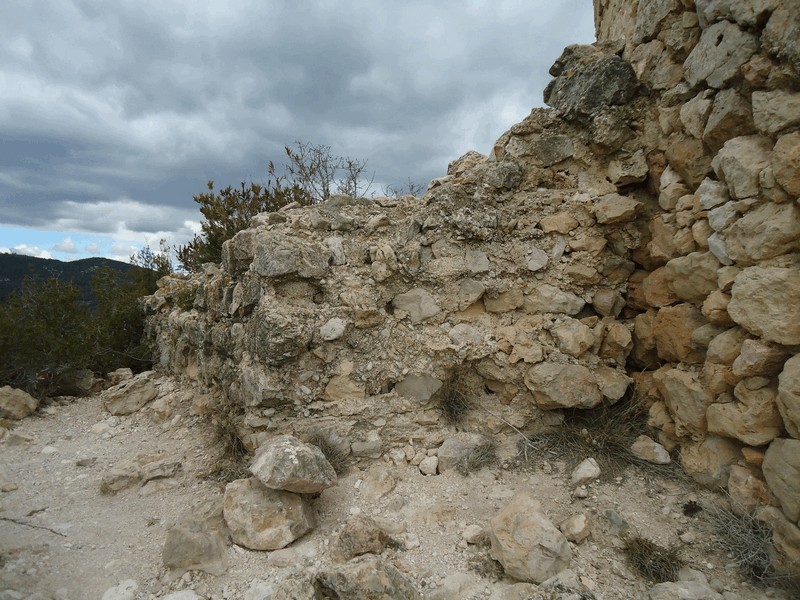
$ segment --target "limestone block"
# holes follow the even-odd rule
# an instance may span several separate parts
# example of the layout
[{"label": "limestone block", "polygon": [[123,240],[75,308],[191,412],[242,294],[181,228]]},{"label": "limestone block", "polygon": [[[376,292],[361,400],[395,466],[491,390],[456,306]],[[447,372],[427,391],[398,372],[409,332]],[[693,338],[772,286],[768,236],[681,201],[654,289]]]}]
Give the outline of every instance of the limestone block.
[{"label": "limestone block", "polygon": [[772,54],[790,62],[796,72],[800,72],[800,44],[798,40],[798,31],[800,31],[800,14],[791,3],[778,2],[776,7],[765,27],[762,36],[762,42],[766,50]]},{"label": "limestone block", "polygon": [[775,135],[786,129],[800,124],[800,93],[778,90],[772,91],[754,91],[752,97],[754,122],[759,131],[767,135]]},{"label": "limestone block", "polygon": [[570,517],[559,524],[559,528],[567,540],[578,544],[588,538],[591,534],[591,521],[589,517],[586,513],[580,513]]},{"label": "limestone block", "polygon": [[730,296],[717,289],[709,295],[703,303],[701,310],[702,314],[710,323],[725,326],[730,326],[734,324],[727,311],[727,307],[730,301]]},{"label": "limestone block", "polygon": [[742,266],[750,266],[763,260],[800,250],[800,207],[793,203],[781,204],[767,202],[750,211],[731,225],[725,233],[726,248],[728,256]]},{"label": "limestone block", "polygon": [[759,25],[780,2],[780,0],[751,0],[744,2],[737,0],[697,0],[695,4],[701,26],[705,27],[714,22],[721,19],[731,19],[744,26]]},{"label": "limestone block", "polygon": [[777,404],[787,431],[793,438],[800,439],[800,353],[786,361],[779,377]]},{"label": "limestone block", "polygon": [[680,304],[675,306],[664,307],[657,314],[653,329],[658,355],[662,360],[670,362],[698,363],[703,362],[705,357],[703,352],[692,346],[692,331],[707,323],[698,308],[689,304]]},{"label": "limestone block", "polygon": [[400,600],[422,600],[422,596],[417,591],[413,582],[383,557],[367,554],[355,558],[345,564],[337,565],[319,571],[315,576],[315,593],[321,593],[323,597],[360,599],[377,598],[390,598]]},{"label": "limestone block", "polygon": [[0,419],[10,419],[19,420],[33,413],[38,407],[39,401],[25,391],[8,386],[4,386],[0,388]]},{"label": "limestone block", "polygon": [[738,444],[728,439],[715,436],[706,439],[701,442],[682,445],[680,457],[683,468],[693,479],[702,485],[714,489],[720,489],[726,487],[729,478],[731,466],[737,462],[741,455]]},{"label": "limestone block", "polygon": [[279,366],[307,351],[314,334],[313,322],[304,314],[300,315],[291,314],[282,309],[272,308],[260,304],[255,310],[247,326],[249,330],[248,337],[252,351],[268,365],[273,366]]},{"label": "limestone block", "polygon": [[283,548],[309,531],[314,525],[313,514],[302,497],[296,494],[280,490],[269,489],[254,478],[234,480],[225,487],[223,514],[233,542],[253,550],[274,550]]},{"label": "limestone block", "polygon": [[430,293],[421,288],[414,288],[406,292],[395,296],[393,303],[396,309],[402,310],[406,312],[413,323],[417,323],[439,314],[441,310],[436,301]]},{"label": "limestone block", "polygon": [[748,336],[747,332],[738,327],[733,327],[714,337],[709,344],[706,353],[706,359],[710,362],[723,365],[732,365],[739,354],[743,343]]},{"label": "limestone block", "polygon": [[617,159],[610,161],[608,169],[608,176],[611,182],[618,186],[623,186],[644,181],[647,177],[649,170],[643,151],[639,150],[631,156],[626,159]]},{"label": "limestone block", "polygon": [[728,312],[734,321],[752,333],[760,336],[767,341],[788,345],[800,344],[800,305],[797,301],[800,296],[800,273],[797,269],[773,267],[756,267],[747,267],[737,276],[731,291],[731,300],[728,306]]},{"label": "limestone block", "polygon": [[589,369],[582,365],[545,362],[532,366],[525,375],[525,384],[533,394],[537,405],[544,409],[565,408],[577,407],[582,408],[591,408],[599,404],[603,398],[595,379]]},{"label": "limestone block", "polygon": [[579,225],[578,221],[569,213],[565,211],[561,211],[561,212],[542,218],[540,222],[540,226],[545,233],[550,233],[557,232],[565,235],[575,228]]},{"label": "limestone block", "polygon": [[324,341],[333,341],[339,339],[344,335],[347,326],[347,322],[346,320],[336,317],[328,320],[319,330],[320,337]]},{"label": "limestone block", "polygon": [[701,304],[711,292],[717,289],[717,271],[721,264],[711,252],[695,252],[688,255],[670,260],[665,267],[665,272],[669,287],[679,299],[696,304]]},{"label": "limestone block", "polygon": [[641,203],[631,198],[614,193],[605,195],[596,200],[593,205],[593,212],[599,224],[610,224],[627,222],[633,220],[641,207]]},{"label": "limestone block", "polygon": [[595,344],[595,337],[591,329],[576,319],[567,318],[551,329],[551,333],[554,337],[559,348],[563,352],[572,356],[577,357],[581,356]]},{"label": "limestone block", "polygon": [[719,170],[728,186],[731,196],[737,199],[752,197],[758,195],[760,190],[759,181],[760,172],[771,164],[772,141],[764,136],[753,135],[751,136],[743,136],[731,139],[726,142],[715,158],[715,163],[719,163]]},{"label": "limestone block", "polygon": [[566,292],[547,284],[543,284],[538,286],[529,294],[524,299],[524,310],[528,313],[561,313],[571,315],[577,314],[585,306],[585,301],[571,292]]},{"label": "limestone block", "polygon": [[194,519],[190,518],[182,521],[169,529],[166,534],[162,554],[162,562],[167,569],[180,570],[198,570],[217,575],[225,571],[225,562],[227,534],[223,524],[216,525],[213,521],[198,518]]},{"label": "limestone block", "polygon": [[546,252],[537,248],[533,248],[526,257],[525,264],[530,271],[535,272],[540,270],[546,267],[549,261],[549,257]]},{"label": "limestone block", "polygon": [[681,106],[680,111],[680,118],[685,131],[692,136],[696,138],[702,138],[704,129],[713,104],[713,92],[710,90],[705,90]]},{"label": "limestone block", "polygon": [[106,409],[113,415],[126,415],[131,414],[139,410],[149,402],[156,398],[158,390],[153,381],[150,380],[147,373],[143,373],[132,379],[124,381],[116,386],[107,389],[100,395]]},{"label": "limestone block", "polygon": [[428,374],[416,375],[418,374],[409,374],[395,386],[395,391],[401,396],[422,403],[428,402],[433,396],[443,385],[442,381]]},{"label": "limestone block", "polygon": [[612,358],[619,366],[625,366],[627,357],[633,348],[633,338],[629,329],[621,323],[613,322],[607,326],[599,354],[602,358]]},{"label": "limestone block", "polygon": [[676,369],[667,369],[656,373],[655,377],[657,385],[676,425],[676,432],[679,436],[692,435],[703,435],[706,430],[706,409],[713,402],[713,398],[699,380],[698,373]]},{"label": "limestone block", "polygon": [[673,134],[670,138],[666,150],[666,155],[669,163],[676,172],[680,174],[684,181],[692,187],[697,186],[711,171],[712,157],[707,151],[702,141],[696,138],[679,134]]},{"label": "limestone block", "polygon": [[573,486],[582,485],[590,482],[598,478],[601,474],[601,470],[595,458],[587,458],[577,465],[573,470],[570,477],[570,485]]},{"label": "limestone block", "polygon": [[601,365],[594,368],[594,376],[598,387],[604,398],[612,404],[621,399],[627,391],[632,380],[619,369],[616,369],[606,366]]},{"label": "limestone block", "polygon": [[761,446],[767,444],[780,434],[783,426],[776,402],[777,390],[772,387],[766,387],[756,390],[749,390],[744,381],[736,385],[734,392],[737,402],[711,404],[708,408],[706,414],[708,431],[714,434],[737,439],[750,446]]},{"label": "limestone block", "polygon": [[524,296],[522,291],[516,287],[500,293],[488,293],[484,295],[483,300],[486,311],[492,313],[502,313],[514,310],[523,306],[524,302]]},{"label": "limestone block", "polygon": [[652,38],[656,37],[663,23],[669,14],[677,10],[680,6],[678,0],[645,0],[638,3],[635,21],[631,37],[634,44],[639,44]]},{"label": "limestone block", "polygon": [[740,69],[758,49],[758,38],[751,34],[743,31],[733,23],[726,21],[720,21],[704,30],[699,41],[684,63],[684,77],[690,85],[695,86],[704,81],[712,88],[721,89],[732,79],[738,75]]},{"label": "limestone block", "polygon": [[795,132],[781,136],[777,141],[773,151],[772,163],[773,174],[776,181],[787,193],[796,198],[800,196],[800,132]]},{"label": "limestone block", "polygon": [[731,508],[734,513],[744,516],[750,515],[761,506],[778,503],[769,491],[766,483],[761,476],[759,471],[751,467],[740,465],[731,465],[727,489],[730,498]]},{"label": "limestone block", "polygon": [[781,503],[781,508],[790,521],[796,523],[800,518],[800,440],[778,438],[773,440],[766,452],[762,467],[764,476],[771,491]]},{"label": "limestone block", "polygon": [[649,306],[657,308],[678,302],[679,298],[672,289],[670,285],[671,278],[665,267],[660,267],[647,275],[642,283],[642,290],[645,300]]},{"label": "limestone block", "polygon": [[483,295],[485,291],[483,284],[473,279],[466,278],[460,281],[458,286],[457,297],[459,310],[464,310],[479,300]]},{"label": "limestone block", "polygon": [[354,557],[369,553],[379,555],[385,548],[389,541],[387,533],[370,517],[363,515],[357,515],[350,518],[339,533],[334,545],[333,554],[336,560],[342,562],[348,561]]},{"label": "limestone block", "polygon": [[733,363],[733,373],[739,377],[772,376],[779,374],[784,367],[784,364],[790,356],[788,352],[773,345],[757,339],[747,339],[743,343],[739,354]]},{"label": "limestone block", "polygon": [[317,493],[336,484],[337,478],[335,471],[317,446],[304,443],[291,435],[277,435],[258,448],[255,458],[249,469],[260,482],[268,488],[306,494]]},{"label": "limestone block", "polygon": [[[716,232],[722,232],[735,221],[738,215],[736,205],[732,200],[720,206],[716,207],[708,212],[708,219],[710,227]],[[725,252],[727,256],[727,250]]]},{"label": "limestone block", "polygon": [[506,574],[518,580],[536,583],[541,583],[570,566],[572,555],[567,539],[552,523],[542,511],[539,503],[529,491],[519,493],[496,515],[490,521],[489,535],[491,543],[491,556],[502,564]]},{"label": "limestone block", "polygon": [[728,266],[733,265],[733,261],[728,254],[726,242],[718,232],[714,232],[708,236],[707,241],[708,249],[719,261],[723,265]]},{"label": "limestone block", "polygon": [[752,110],[749,102],[733,88],[721,90],[714,99],[713,106],[706,122],[702,135],[703,141],[715,152],[719,151],[727,140],[756,133],[756,129],[753,120]]},{"label": "limestone block", "polygon": [[606,317],[617,317],[625,306],[625,300],[621,294],[615,290],[608,288],[601,288],[596,291],[592,298],[592,306],[599,315]]},{"label": "limestone block", "polygon": [[669,464],[671,460],[669,453],[665,447],[644,435],[640,435],[634,442],[630,449],[633,455],[641,459],[654,464]]}]

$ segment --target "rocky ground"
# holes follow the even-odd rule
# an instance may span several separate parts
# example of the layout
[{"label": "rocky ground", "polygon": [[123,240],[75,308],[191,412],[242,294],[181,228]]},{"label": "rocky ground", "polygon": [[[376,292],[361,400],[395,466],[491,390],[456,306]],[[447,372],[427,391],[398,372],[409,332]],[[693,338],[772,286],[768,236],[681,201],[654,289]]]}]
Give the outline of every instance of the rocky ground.
[{"label": "rocky ground", "polygon": [[[783,591],[759,589],[744,581],[730,558],[721,551],[706,509],[687,517],[683,506],[691,500],[704,507],[719,506],[720,498],[681,479],[656,477],[631,466],[615,478],[601,477],[582,486],[570,484],[571,468],[555,454],[541,452],[522,465],[511,456],[502,457],[497,465],[465,476],[453,471],[427,477],[398,455],[356,464],[312,501],[317,527],[283,550],[255,552],[231,543],[223,552],[224,572],[214,575],[198,571],[166,572],[161,557],[167,531],[200,505],[221,502],[225,482],[208,477],[217,455],[205,398],[199,391],[183,390],[170,379],[157,379],[158,399],[129,416],[110,416],[99,395],[53,401],[3,434],[0,449],[0,599],[204,599],[302,597],[298,591],[271,596],[270,584],[296,582],[299,591],[317,573],[335,573],[339,569],[336,550],[341,532],[364,516],[371,517],[390,539],[381,553],[426,598],[442,600],[448,598],[724,598],[730,600],[790,597]],[[518,492],[527,490],[540,502],[542,513],[577,540],[588,530],[588,538],[570,544],[573,555],[570,571],[560,577],[583,591],[568,596],[557,587],[516,586],[491,557],[485,531],[489,522]],[[633,571],[621,548],[632,531],[663,546],[676,545],[687,566],[677,578],[689,582],[660,588]],[[578,515],[569,528],[563,522]]]}]

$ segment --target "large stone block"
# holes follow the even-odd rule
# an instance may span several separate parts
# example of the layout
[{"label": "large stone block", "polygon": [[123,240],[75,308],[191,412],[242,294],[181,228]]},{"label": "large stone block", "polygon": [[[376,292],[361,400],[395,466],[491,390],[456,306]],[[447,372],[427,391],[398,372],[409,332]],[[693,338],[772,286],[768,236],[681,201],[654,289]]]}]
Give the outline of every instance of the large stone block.
[{"label": "large stone block", "polygon": [[268,488],[306,494],[317,493],[336,484],[337,478],[335,471],[319,448],[311,444],[307,444],[289,435],[279,435],[270,439],[258,448],[255,458],[249,469],[257,479]]},{"label": "large stone block", "polygon": [[756,91],[752,93],[753,113],[754,123],[758,130],[767,135],[775,135],[790,127],[800,125],[800,93],[778,90],[771,91]]},{"label": "large stone block", "polygon": [[8,386],[0,387],[0,419],[11,419],[18,420],[26,417],[33,413],[38,407],[39,401],[25,391]]},{"label": "large stone block", "polygon": [[722,176],[727,184],[732,197],[738,199],[757,196],[760,191],[759,181],[761,172],[771,164],[772,141],[764,136],[752,135],[754,136],[743,136],[731,139],[726,142],[715,158],[715,168]]},{"label": "large stone block", "polygon": [[752,34],[742,31],[736,24],[726,21],[720,21],[704,30],[699,41],[684,63],[684,76],[691,86],[695,86],[704,81],[711,87],[719,89],[723,88],[728,82],[739,74],[739,70],[757,50],[759,45],[758,38]]},{"label": "large stone block", "polygon": [[751,266],[763,260],[800,250],[800,209],[795,203],[778,204],[767,202],[745,214],[742,218],[735,221],[724,234],[728,256],[742,266]]},{"label": "large stone block", "polygon": [[737,439],[750,446],[761,446],[767,444],[779,435],[782,429],[782,421],[776,402],[777,390],[773,387],[766,387],[755,390],[749,390],[745,382],[740,382],[733,391],[737,402],[710,404],[706,413],[708,432]]},{"label": "large stone block", "polygon": [[591,408],[599,404],[603,398],[596,381],[590,370],[583,365],[543,362],[530,368],[525,376],[525,384],[533,394],[537,404],[543,409],[566,408]]},{"label": "large stone block", "polygon": [[705,356],[703,351],[694,347],[692,343],[692,332],[699,327],[707,323],[700,310],[691,304],[680,304],[675,306],[663,307],[657,314],[653,329],[658,355],[662,360],[670,362],[698,363],[703,362]]},{"label": "large stone block", "polygon": [[502,564],[507,575],[521,581],[541,583],[569,567],[572,557],[568,540],[547,517],[542,511],[539,503],[530,492],[520,492],[496,515],[490,520],[489,535],[491,543],[491,556]]},{"label": "large stone block", "polygon": [[717,290],[717,271],[721,265],[716,257],[711,252],[695,252],[688,255],[670,260],[665,267],[666,275],[671,289],[678,298],[685,301],[700,305],[712,291]]},{"label": "large stone block", "polygon": [[763,267],[754,266],[745,269],[736,277],[731,293],[731,300],[728,306],[728,312],[734,321],[752,333],[760,336],[769,341],[787,345],[800,344],[800,304],[797,300],[800,296],[800,272],[795,268]]},{"label": "large stone block", "polygon": [[795,198],[800,197],[800,132],[794,132],[780,137],[776,143],[773,152],[772,160],[773,174],[776,181],[785,191]]},{"label": "large stone block", "polygon": [[800,353],[786,361],[779,378],[778,394],[777,403],[787,431],[794,439],[800,439]]},{"label": "large stone block", "polygon": [[713,398],[700,381],[697,373],[678,369],[667,369],[658,371],[655,376],[657,385],[675,423],[677,435],[682,436],[703,435],[706,431],[706,412],[709,405],[713,402]]},{"label": "large stone block", "polygon": [[797,523],[800,518],[800,440],[779,438],[772,441],[765,454],[762,466],[763,473],[771,492],[779,499],[784,514],[793,522]]}]

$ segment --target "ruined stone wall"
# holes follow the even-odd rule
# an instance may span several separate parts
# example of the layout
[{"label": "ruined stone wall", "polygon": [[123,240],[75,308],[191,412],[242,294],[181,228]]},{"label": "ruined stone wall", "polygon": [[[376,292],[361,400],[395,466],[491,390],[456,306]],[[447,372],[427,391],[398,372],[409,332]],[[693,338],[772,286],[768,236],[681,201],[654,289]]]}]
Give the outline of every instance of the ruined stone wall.
[{"label": "ruined stone wall", "polygon": [[424,198],[333,199],[313,208],[293,208],[262,215],[225,245],[223,262],[188,278],[169,277],[148,303],[161,368],[202,382],[245,410],[239,429],[252,450],[273,432],[304,434],[311,428],[329,429],[358,457],[414,461],[439,444],[449,429],[438,404],[456,383],[474,405],[460,428],[486,433],[511,448],[516,428],[529,431],[559,422],[562,408],[588,408],[620,400],[633,380],[665,447],[678,453],[685,468],[704,484],[728,489],[738,508],[759,511],[776,527],[777,541],[786,553],[800,555],[800,257],[800,6],[794,1],[595,0],[598,43],[567,48],[551,69],[554,80],[544,92],[551,109],[539,110],[501,136],[487,157],[471,152],[450,165],[446,176],[433,181]]}]

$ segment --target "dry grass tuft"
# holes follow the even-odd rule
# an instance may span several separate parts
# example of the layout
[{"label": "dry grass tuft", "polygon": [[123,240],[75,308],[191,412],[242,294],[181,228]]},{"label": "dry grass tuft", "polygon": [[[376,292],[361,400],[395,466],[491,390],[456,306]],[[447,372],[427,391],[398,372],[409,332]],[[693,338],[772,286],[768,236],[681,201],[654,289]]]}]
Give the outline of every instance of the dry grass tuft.
[{"label": "dry grass tuft", "polygon": [[342,446],[336,443],[331,433],[320,430],[313,430],[308,435],[305,441],[310,444],[317,446],[321,451],[338,475],[345,473],[348,467],[348,457],[349,453],[342,448]]},{"label": "dry grass tuft", "polygon": [[674,479],[685,477],[676,461],[666,465],[657,465],[641,459],[631,453],[630,447],[638,436],[652,434],[647,423],[648,409],[631,395],[610,406],[603,404],[591,410],[571,409],[566,411],[564,422],[552,431],[529,436],[525,439],[520,440],[516,464],[523,466],[531,460],[559,458],[566,461],[569,470],[589,456],[595,457],[600,465],[603,480],[609,480],[620,475],[630,465],[639,466],[648,473]]},{"label": "dry grass tuft", "polygon": [[251,476],[248,467],[248,454],[244,444],[239,435],[239,424],[242,414],[241,408],[235,405],[231,400],[224,398],[217,401],[212,408],[212,420],[215,440],[219,450],[219,456],[208,474],[208,478],[226,482]]},{"label": "dry grass tuft", "polygon": [[497,581],[504,577],[505,573],[502,564],[498,561],[493,559],[490,555],[488,548],[481,548],[467,558],[467,565],[469,569],[477,574],[482,578],[492,581]]},{"label": "dry grass tuft", "polygon": [[666,548],[638,535],[634,535],[626,539],[623,551],[630,566],[646,579],[659,583],[675,580],[678,572],[684,564],[678,553],[677,547]]},{"label": "dry grass tuft", "polygon": [[461,475],[466,476],[483,468],[494,465],[497,461],[496,444],[490,440],[478,445],[468,454],[461,459],[456,466],[456,469]]},{"label": "dry grass tuft", "polygon": [[447,423],[454,426],[460,424],[472,408],[463,379],[465,373],[463,368],[457,368],[448,375],[439,391],[439,407]]},{"label": "dry grass tuft", "polygon": [[716,506],[706,507],[718,537],[718,541],[722,550],[726,553],[745,575],[755,583],[767,587],[772,587],[788,591],[796,597],[800,597],[800,576],[780,571],[775,562],[776,552],[772,543],[772,531],[768,524],[761,521],[753,514],[746,512],[739,514]]}]

